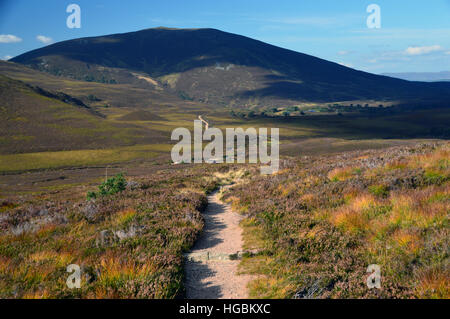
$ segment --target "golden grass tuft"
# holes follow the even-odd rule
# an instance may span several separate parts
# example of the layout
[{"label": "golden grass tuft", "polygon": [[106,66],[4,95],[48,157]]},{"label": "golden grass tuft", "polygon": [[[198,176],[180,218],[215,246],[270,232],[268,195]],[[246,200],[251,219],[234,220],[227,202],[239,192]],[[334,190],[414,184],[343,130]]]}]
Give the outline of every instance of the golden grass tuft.
[{"label": "golden grass tuft", "polygon": [[10,266],[11,261],[10,258],[5,257],[0,255],[0,273],[5,273],[8,269]]},{"label": "golden grass tuft", "polygon": [[282,197],[286,197],[290,195],[289,194],[293,193],[299,187],[294,183],[290,183],[286,185],[281,184],[278,186],[278,190],[280,193]]},{"label": "golden grass tuft", "polygon": [[109,253],[100,259],[101,274],[99,279],[102,283],[107,284],[123,279],[129,280],[136,278],[143,278],[151,275],[156,272],[157,268],[153,264],[149,262],[142,264],[129,260],[123,258],[119,256],[115,256],[111,253]]},{"label": "golden grass tuft", "polygon": [[366,214],[360,211],[354,210],[347,208],[343,208],[332,217],[332,221],[336,226],[349,232],[355,234],[364,232],[369,229],[369,220]]},{"label": "golden grass tuft", "polygon": [[259,278],[250,282],[248,286],[250,297],[268,299],[283,299],[287,295],[295,288],[293,283],[286,283],[286,279],[281,277],[279,278],[270,276],[265,278]]},{"label": "golden grass tuft", "polygon": [[436,188],[431,187],[421,190],[416,190],[406,194],[395,194],[391,196],[392,210],[389,220],[390,223],[402,227],[406,227],[415,226],[423,228],[429,227],[433,225],[445,223],[448,218],[448,213],[450,210],[450,201],[444,201],[445,194],[448,194],[448,190],[449,186],[445,186],[445,190],[440,192]]},{"label": "golden grass tuft", "polygon": [[25,293],[22,297],[22,299],[46,299],[50,298],[50,293],[46,290],[45,289],[41,291],[37,291],[29,292]]},{"label": "golden grass tuft", "polygon": [[336,168],[331,171],[327,174],[327,177],[332,181],[344,181],[353,177],[354,176],[359,174],[360,170],[358,167],[346,167],[342,168]]},{"label": "golden grass tuft", "polygon": [[401,230],[397,230],[391,237],[393,243],[394,243],[395,247],[405,252],[406,253],[410,253],[417,254],[421,248],[422,246],[422,239],[419,235],[409,231]]},{"label": "golden grass tuft", "polygon": [[133,220],[137,213],[134,209],[130,208],[125,210],[124,210],[117,213],[115,217],[115,223],[119,225],[123,225]]},{"label": "golden grass tuft", "polygon": [[373,196],[364,194],[357,197],[351,201],[349,207],[353,210],[362,211],[366,211],[377,204],[376,200]]},{"label": "golden grass tuft", "polygon": [[306,193],[308,194],[303,194],[300,198],[303,202],[309,205],[312,205],[317,199],[316,195],[311,193]]},{"label": "golden grass tuft", "polygon": [[37,263],[44,263],[48,262],[58,267],[64,267],[72,263],[73,257],[70,253],[65,252],[45,251],[38,251],[40,252],[36,252],[29,256],[28,260]]},{"label": "golden grass tuft", "polygon": [[49,236],[54,231],[58,228],[58,226],[54,224],[48,224],[43,226],[36,232],[36,236],[39,238],[43,238]]},{"label": "golden grass tuft", "polygon": [[450,147],[448,146],[444,146],[440,149],[430,153],[413,157],[408,163],[408,166],[415,168],[420,168],[431,169],[435,168],[442,169],[449,169],[450,165]]},{"label": "golden grass tuft", "polygon": [[349,204],[339,209],[333,213],[330,217],[333,224],[340,228],[352,233],[360,233],[365,231],[369,229],[369,219],[366,210],[372,205],[374,201],[372,197],[367,195],[363,195],[352,200]]},{"label": "golden grass tuft", "polygon": [[309,175],[302,178],[302,181],[304,185],[304,187],[311,187],[316,186],[322,183],[323,181],[317,176],[311,175]]},{"label": "golden grass tuft", "polygon": [[444,299],[450,299],[450,272],[448,267],[432,267],[424,270],[419,271],[416,277],[418,283],[416,287],[416,294],[421,298]]},{"label": "golden grass tuft", "polygon": [[400,194],[396,194],[398,195],[391,196],[391,202],[393,206],[389,221],[391,224],[395,224],[402,228],[403,225],[408,226],[414,221],[413,207],[414,205],[414,200],[409,196]]},{"label": "golden grass tuft", "polygon": [[243,205],[237,197],[231,196],[228,198],[227,198],[226,202],[230,204],[233,211],[238,212],[242,214],[244,214],[248,213],[248,205]]}]

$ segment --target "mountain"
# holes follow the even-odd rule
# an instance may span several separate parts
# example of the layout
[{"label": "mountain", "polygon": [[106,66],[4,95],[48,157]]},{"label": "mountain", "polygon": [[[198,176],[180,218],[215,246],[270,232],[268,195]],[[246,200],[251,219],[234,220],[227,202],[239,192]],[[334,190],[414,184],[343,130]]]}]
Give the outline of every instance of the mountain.
[{"label": "mountain", "polygon": [[135,32],[77,39],[60,42],[15,57],[11,61],[24,64],[43,71],[88,81],[116,84],[145,79],[149,84],[160,85],[167,91],[177,95],[183,99],[188,100],[232,106],[266,106],[293,105],[303,102],[324,102],[373,100],[378,101],[415,101],[450,100],[450,83],[423,83],[406,81],[359,71],[331,62],[305,54],[281,48],[242,36],[213,29],[179,29],[155,28]]},{"label": "mountain", "polygon": [[385,73],[381,75],[383,75],[410,81],[420,81],[431,82],[446,81],[450,81],[450,71],[443,71],[439,72],[417,72],[395,73]]}]

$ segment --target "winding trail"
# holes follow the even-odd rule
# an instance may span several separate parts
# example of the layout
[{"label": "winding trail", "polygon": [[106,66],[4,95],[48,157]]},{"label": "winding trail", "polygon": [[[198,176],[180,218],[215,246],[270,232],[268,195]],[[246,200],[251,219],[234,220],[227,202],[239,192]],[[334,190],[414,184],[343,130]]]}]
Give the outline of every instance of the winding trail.
[{"label": "winding trail", "polygon": [[185,268],[186,281],[185,283],[187,299],[229,299],[248,298],[247,289],[247,284],[253,277],[249,275],[238,275],[238,268],[240,252],[242,252],[242,230],[239,226],[241,216],[234,212],[229,205],[220,201],[218,191],[208,196],[208,205],[206,210],[203,215],[205,222],[203,233],[197,241],[190,253],[185,255],[186,259]]},{"label": "winding trail", "polygon": [[203,119],[201,115],[198,116],[198,117],[200,121],[201,121],[205,124],[206,130],[209,128],[209,123]]}]

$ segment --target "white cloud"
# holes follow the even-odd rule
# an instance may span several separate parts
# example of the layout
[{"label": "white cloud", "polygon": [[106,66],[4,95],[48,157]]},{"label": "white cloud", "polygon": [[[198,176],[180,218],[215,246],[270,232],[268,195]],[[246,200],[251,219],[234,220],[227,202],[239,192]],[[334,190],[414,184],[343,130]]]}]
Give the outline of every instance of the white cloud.
[{"label": "white cloud", "polygon": [[39,41],[45,44],[48,44],[54,41],[53,40],[51,37],[47,37],[43,35],[39,35],[35,38]]},{"label": "white cloud", "polygon": [[444,53],[447,55],[450,55],[450,51],[448,51]]},{"label": "white cloud", "polygon": [[342,50],[343,51],[338,51],[338,55],[346,55],[350,53],[350,51]]},{"label": "white cloud", "polygon": [[6,61],[12,59],[10,58],[14,58],[12,56],[8,55],[5,56],[1,59]]},{"label": "white cloud", "polygon": [[367,61],[370,63],[376,63],[379,61],[376,59],[371,59]]},{"label": "white cloud", "polygon": [[439,45],[433,45],[431,46],[422,46],[408,47],[405,51],[406,54],[409,55],[421,55],[430,53],[442,50],[442,47]]},{"label": "white cloud", "polygon": [[22,39],[14,35],[8,34],[1,34],[0,37],[0,43],[14,43],[21,42],[22,40]]}]

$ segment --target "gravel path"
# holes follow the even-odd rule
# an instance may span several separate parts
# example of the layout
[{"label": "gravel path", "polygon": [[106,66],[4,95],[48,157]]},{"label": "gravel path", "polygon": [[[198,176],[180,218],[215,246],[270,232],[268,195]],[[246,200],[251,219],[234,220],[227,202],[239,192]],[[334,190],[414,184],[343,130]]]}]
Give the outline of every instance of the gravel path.
[{"label": "gravel path", "polygon": [[186,275],[186,297],[189,299],[227,299],[248,298],[246,285],[252,277],[248,275],[238,275],[237,271],[239,260],[235,259],[242,250],[242,240],[241,235],[242,231],[239,225],[241,218],[237,213],[234,213],[229,205],[220,201],[218,193],[216,192],[208,196],[208,206],[204,214],[205,225],[203,232],[190,253],[186,255],[185,273]]}]

